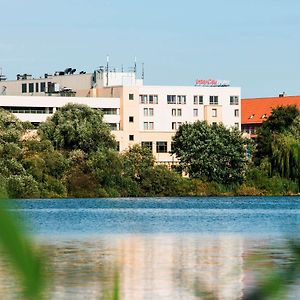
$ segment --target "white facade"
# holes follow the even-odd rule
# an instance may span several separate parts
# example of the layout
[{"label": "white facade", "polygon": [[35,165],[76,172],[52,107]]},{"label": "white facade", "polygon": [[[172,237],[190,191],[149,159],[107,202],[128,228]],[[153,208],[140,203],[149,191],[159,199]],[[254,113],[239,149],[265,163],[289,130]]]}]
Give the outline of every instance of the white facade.
[{"label": "white facade", "polygon": [[[69,103],[84,104],[96,109],[104,109],[104,120],[110,124],[120,124],[120,98],[100,98],[78,97],[57,97],[35,96],[0,96],[0,107],[1,107],[14,113],[16,117],[25,122],[26,121],[33,123],[38,123],[43,122],[55,112],[59,108]],[[114,109],[115,114],[106,114],[107,110],[106,109]]]}]

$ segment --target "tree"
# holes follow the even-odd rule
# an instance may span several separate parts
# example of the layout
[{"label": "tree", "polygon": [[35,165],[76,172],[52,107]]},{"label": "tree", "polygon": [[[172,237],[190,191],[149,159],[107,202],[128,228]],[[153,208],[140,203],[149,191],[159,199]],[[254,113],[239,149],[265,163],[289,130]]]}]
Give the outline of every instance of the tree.
[{"label": "tree", "polygon": [[80,149],[88,153],[96,150],[99,148],[114,148],[116,145],[115,139],[112,135],[108,126],[103,120],[103,115],[100,110],[95,110],[85,105],[77,104],[68,104],[57,111],[56,111],[54,115],[39,127],[39,132],[43,139],[49,139],[56,149],[73,150]]},{"label": "tree", "polygon": [[272,151],[273,135],[275,134],[284,133],[289,131],[296,118],[299,116],[299,112],[298,108],[294,105],[288,106],[283,106],[273,109],[270,117],[264,122],[263,122],[261,127],[258,131],[257,139],[256,140],[257,148],[254,156],[255,162],[258,165],[261,161],[263,159],[267,157],[270,158],[272,157]]},{"label": "tree", "polygon": [[121,158],[123,163],[123,165],[124,175],[129,177],[137,181],[141,181],[142,178],[145,171],[154,166],[154,161],[155,161],[151,151],[148,148],[135,144],[122,154]]},{"label": "tree", "polygon": [[241,183],[244,179],[246,163],[245,152],[246,140],[242,138],[241,133],[236,129],[228,129],[222,125],[209,125],[205,122],[198,121],[192,124],[183,124],[176,133],[173,139],[173,148],[172,153],[176,155],[183,170],[187,171],[190,177],[195,178],[200,178],[207,181],[213,181],[225,184]]}]

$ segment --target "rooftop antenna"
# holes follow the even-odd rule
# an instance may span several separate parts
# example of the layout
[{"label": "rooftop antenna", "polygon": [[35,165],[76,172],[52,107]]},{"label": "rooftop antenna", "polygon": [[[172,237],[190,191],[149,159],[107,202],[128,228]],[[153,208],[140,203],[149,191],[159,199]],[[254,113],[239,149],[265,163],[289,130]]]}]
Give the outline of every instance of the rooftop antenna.
[{"label": "rooftop antenna", "polygon": [[122,63],[121,67],[121,71],[123,74],[124,70],[124,67]]},{"label": "rooftop antenna", "polygon": [[142,63],[142,80],[144,80],[144,63]]},{"label": "rooftop antenna", "polygon": [[109,55],[107,55],[107,59],[106,72],[106,86],[108,86],[109,78]]},{"label": "rooftop antenna", "polygon": [[134,64],[134,72],[136,75],[137,69],[137,59],[135,55]]}]

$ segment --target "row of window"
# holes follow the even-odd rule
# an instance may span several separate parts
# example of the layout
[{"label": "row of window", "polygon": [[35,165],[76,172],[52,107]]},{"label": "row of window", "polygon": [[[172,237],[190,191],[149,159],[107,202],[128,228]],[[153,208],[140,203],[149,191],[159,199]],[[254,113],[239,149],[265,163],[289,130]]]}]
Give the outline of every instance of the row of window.
[{"label": "row of window", "polygon": [[[167,103],[170,104],[186,104],[187,95],[167,95]],[[141,104],[158,104],[158,95],[146,95],[142,94],[144,95],[139,95]],[[202,95],[194,95],[193,99],[193,103],[196,105],[203,105],[204,103],[204,96]],[[219,103],[219,96],[209,96],[209,104],[212,105],[218,105]],[[230,105],[238,105],[239,103],[239,96],[230,96]],[[133,100],[133,94],[129,94],[129,100]]]},{"label": "row of window", "polygon": [[[171,115],[174,117],[181,117],[182,115],[182,109],[172,109],[171,111]],[[154,109],[152,108],[144,108],[144,116],[154,116]],[[199,110],[200,109],[197,108],[193,109],[193,115],[194,117],[198,117],[199,115]],[[212,109],[212,117],[217,117],[217,109]],[[234,111],[234,115],[235,117],[239,117],[239,109],[235,109]],[[133,116],[129,116],[129,121],[130,123],[134,122],[134,118]]]},{"label": "row of window", "polygon": [[167,103],[170,104],[186,104],[186,96],[184,95],[167,95]]},{"label": "row of window", "polygon": [[[158,141],[154,144],[156,144],[156,153],[167,153],[168,151],[168,145],[167,141]],[[142,147],[148,148],[152,153],[153,150],[153,146],[154,142],[150,141],[144,141],[142,142],[141,143]]]},{"label": "row of window", "polygon": [[120,113],[120,109],[116,108],[101,108],[100,110],[102,111],[104,115],[119,115]]},{"label": "row of window", "polygon": [[158,104],[158,95],[139,95],[140,99],[140,103],[143,104]]},{"label": "row of window", "polygon": [[21,107],[13,106],[11,107],[4,106],[0,107],[12,113],[18,113],[35,114],[53,114],[53,107],[48,108],[46,107]]},{"label": "row of window", "polygon": [[[46,82],[38,82],[34,83],[23,83],[21,89],[22,87],[22,93],[32,93],[37,92],[35,93],[41,92],[45,92],[46,90]],[[52,84],[53,83],[49,82],[47,83],[48,87],[48,90],[51,90]]]}]

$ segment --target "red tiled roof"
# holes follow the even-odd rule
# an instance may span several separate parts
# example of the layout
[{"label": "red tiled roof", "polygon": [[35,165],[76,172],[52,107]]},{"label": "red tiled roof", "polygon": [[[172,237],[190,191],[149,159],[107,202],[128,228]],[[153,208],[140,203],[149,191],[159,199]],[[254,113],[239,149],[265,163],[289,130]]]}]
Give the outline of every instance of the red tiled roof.
[{"label": "red tiled roof", "polygon": [[270,116],[272,109],[282,106],[292,105],[296,105],[300,111],[300,96],[285,96],[283,97],[278,97],[260,98],[242,99],[241,104],[241,124],[260,124],[264,121]]}]

